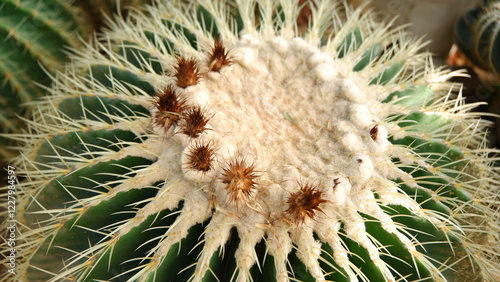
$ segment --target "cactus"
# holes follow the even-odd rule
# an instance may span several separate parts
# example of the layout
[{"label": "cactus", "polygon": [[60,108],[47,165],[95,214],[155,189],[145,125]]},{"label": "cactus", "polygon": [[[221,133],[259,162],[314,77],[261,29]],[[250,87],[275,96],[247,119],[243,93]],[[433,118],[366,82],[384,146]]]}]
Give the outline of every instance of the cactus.
[{"label": "cactus", "polygon": [[446,81],[462,74],[433,67],[429,54],[418,52],[424,43],[375,20],[376,15],[324,0],[309,4],[311,17],[308,28],[299,33],[296,20],[300,13],[297,1],[219,1],[199,0],[181,4],[160,1],[142,11],[132,11],[126,20],[117,20],[101,37],[99,41],[74,56],[72,63],[54,80],[50,98],[37,102],[32,121],[28,123],[30,134],[23,135],[22,153],[13,165],[25,179],[17,187],[16,275],[7,277],[23,281],[253,281],[400,281],[494,281],[500,279],[498,169],[494,164],[496,151],[485,144],[489,123],[470,111],[476,104],[464,105],[458,86]]},{"label": "cactus", "polygon": [[[23,123],[17,116],[23,116],[28,110],[21,106],[29,103],[46,94],[44,88],[50,84],[51,80],[50,76],[60,69],[67,62],[69,50],[79,48],[82,44],[82,39],[89,39],[93,30],[103,24],[102,9],[109,16],[119,8],[137,7],[146,0],[115,1],[73,0],[52,0],[48,1],[32,0],[5,0],[0,3],[0,25],[2,41],[0,43],[0,79],[2,83],[0,87],[0,120],[1,128],[0,133],[11,132],[20,132]],[[0,150],[0,155],[10,157],[15,154],[2,146]],[[13,142],[0,138],[0,145],[12,145]],[[92,13],[88,13],[91,9]]]},{"label": "cactus", "polygon": [[458,20],[455,26],[455,41],[458,47],[471,62],[478,67],[484,70],[498,75],[500,72],[500,34],[499,30],[500,24],[500,1],[496,0],[483,0],[481,4],[471,9]]},{"label": "cactus", "polygon": [[52,73],[59,69],[67,59],[68,48],[74,48],[81,45],[79,37],[89,37],[93,26],[84,10],[72,5],[71,1],[52,0],[48,1],[28,0],[18,1],[4,0],[0,5],[0,29],[2,41],[0,43],[1,52],[0,63],[1,96],[0,105],[0,121],[2,125],[2,132],[18,132],[17,128],[22,124],[15,116],[20,113],[20,104],[28,102],[44,95],[44,89],[39,85],[48,85],[51,80],[47,72]]}]

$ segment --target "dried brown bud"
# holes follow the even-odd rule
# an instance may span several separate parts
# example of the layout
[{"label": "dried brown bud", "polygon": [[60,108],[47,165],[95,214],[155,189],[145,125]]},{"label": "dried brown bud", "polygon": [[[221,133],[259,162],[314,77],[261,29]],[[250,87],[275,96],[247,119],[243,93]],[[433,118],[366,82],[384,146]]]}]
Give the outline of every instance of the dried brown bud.
[{"label": "dried brown bud", "polygon": [[216,39],[215,38],[214,43],[214,44],[208,55],[208,66],[210,71],[219,72],[222,68],[223,67],[232,64],[232,60],[231,59],[228,55],[228,53],[220,40]]},{"label": "dried brown bud", "polygon": [[198,61],[194,59],[187,59],[183,57],[177,57],[177,63],[175,67],[174,66],[175,71],[174,75],[176,78],[176,82],[179,87],[184,88],[189,86],[196,85],[200,79]]},{"label": "dried brown bud", "polygon": [[370,131],[370,136],[372,140],[376,140],[378,136],[378,125],[376,124]]},{"label": "dried brown bud", "polygon": [[183,122],[181,126],[181,132],[193,138],[197,138],[203,131],[207,130],[206,126],[210,117],[206,113],[206,111],[196,104],[195,106],[190,107],[184,112],[182,116]]},{"label": "dried brown bud", "polygon": [[180,120],[182,116],[182,112],[186,110],[187,106],[185,100],[179,98],[173,86],[169,85],[166,89],[161,92],[157,94],[156,99],[155,106],[158,111],[155,114],[153,122],[163,127],[167,130],[174,124],[175,124]]},{"label": "dried brown bud", "polygon": [[203,172],[206,172],[212,169],[213,167],[215,155],[215,149],[212,142],[203,143],[196,141],[196,142],[187,155],[188,160],[187,164],[186,164],[188,168],[196,170]]},{"label": "dried brown bud", "polygon": [[302,185],[299,191],[291,194],[286,203],[289,204],[289,208],[284,213],[290,218],[291,218],[294,223],[298,224],[302,224],[307,217],[313,219],[316,211],[323,212],[319,206],[321,204],[327,202],[327,200],[321,198],[322,192],[315,187],[309,184],[304,184],[306,185]]},{"label": "dried brown bud", "polygon": [[225,189],[227,190],[230,197],[230,201],[237,204],[242,203],[246,203],[255,191],[256,187],[254,180],[257,176],[253,164],[249,165],[242,159],[236,159],[229,162],[223,170],[222,174],[220,179],[223,184],[226,184]]}]

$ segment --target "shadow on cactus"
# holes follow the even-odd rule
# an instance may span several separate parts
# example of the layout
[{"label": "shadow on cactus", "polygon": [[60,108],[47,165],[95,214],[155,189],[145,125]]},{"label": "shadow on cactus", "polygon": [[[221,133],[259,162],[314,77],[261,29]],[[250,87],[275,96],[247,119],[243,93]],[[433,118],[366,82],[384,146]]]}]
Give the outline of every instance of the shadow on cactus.
[{"label": "shadow on cactus", "polygon": [[102,44],[85,49],[54,83],[51,96],[39,103],[17,165],[27,179],[20,186],[19,221],[25,226],[18,237],[19,265],[16,278],[27,281],[206,281],[296,281],[418,281],[493,281],[499,278],[498,176],[491,150],[484,142],[489,124],[468,111],[477,105],[463,105],[458,87],[446,82],[451,76],[462,75],[434,68],[428,54],[417,53],[423,43],[374,20],[375,16],[326,1],[317,1],[310,5],[312,15],[308,28],[298,35],[296,21],[300,11],[295,1],[236,1],[237,5],[199,0],[182,5],[159,3],[142,12],[132,12],[127,20],[118,20],[102,37]]}]

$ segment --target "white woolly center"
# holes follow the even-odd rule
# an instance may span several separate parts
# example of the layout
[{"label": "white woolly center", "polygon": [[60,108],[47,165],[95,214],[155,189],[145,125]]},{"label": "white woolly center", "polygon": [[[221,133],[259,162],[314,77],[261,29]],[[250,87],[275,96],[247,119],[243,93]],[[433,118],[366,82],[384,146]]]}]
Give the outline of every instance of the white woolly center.
[{"label": "white woolly center", "polygon": [[[243,158],[250,164],[254,165],[258,176],[255,180],[260,192],[254,197],[261,210],[268,206],[267,214],[279,214],[285,207],[286,198],[301,187],[299,183],[312,183],[325,192],[331,192],[338,177],[348,177],[350,184],[338,187],[331,200],[337,203],[344,203],[351,192],[348,190],[358,191],[366,187],[370,177],[395,173],[388,171],[386,164],[390,164],[390,154],[384,153],[388,149],[387,132],[383,126],[378,126],[377,137],[371,138],[370,130],[388,114],[383,104],[376,101],[388,93],[378,93],[375,88],[371,89],[368,82],[352,74],[352,67],[307,44],[301,39],[286,40],[279,38],[266,42],[245,35],[231,50],[234,63],[222,69],[220,73],[210,72],[199,85],[188,87],[182,94],[188,99],[206,107],[213,116],[209,122],[209,130],[199,138],[213,141],[217,149],[217,163],[213,171],[221,173],[221,167],[232,158]],[[213,183],[213,190],[221,204],[225,207],[227,197],[224,185],[217,181],[216,173],[194,173],[184,170],[190,180]],[[186,147],[184,155],[188,154],[191,146],[186,143],[196,141],[176,133],[173,138],[180,138]],[[372,193],[364,193],[353,196],[366,195],[372,199]],[[382,164],[382,169],[374,167]]]}]

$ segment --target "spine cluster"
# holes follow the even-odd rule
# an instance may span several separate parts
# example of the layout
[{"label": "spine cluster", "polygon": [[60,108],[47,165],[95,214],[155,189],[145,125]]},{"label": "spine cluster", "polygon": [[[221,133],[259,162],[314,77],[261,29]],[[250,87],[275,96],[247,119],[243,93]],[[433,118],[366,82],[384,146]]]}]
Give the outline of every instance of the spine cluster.
[{"label": "spine cluster", "polygon": [[322,198],[322,192],[315,186],[307,183],[300,186],[300,190],[296,192],[291,194],[287,201],[289,208],[285,212],[294,223],[298,224],[303,223],[307,219],[314,219],[316,212],[322,212],[320,205],[328,201]]}]

